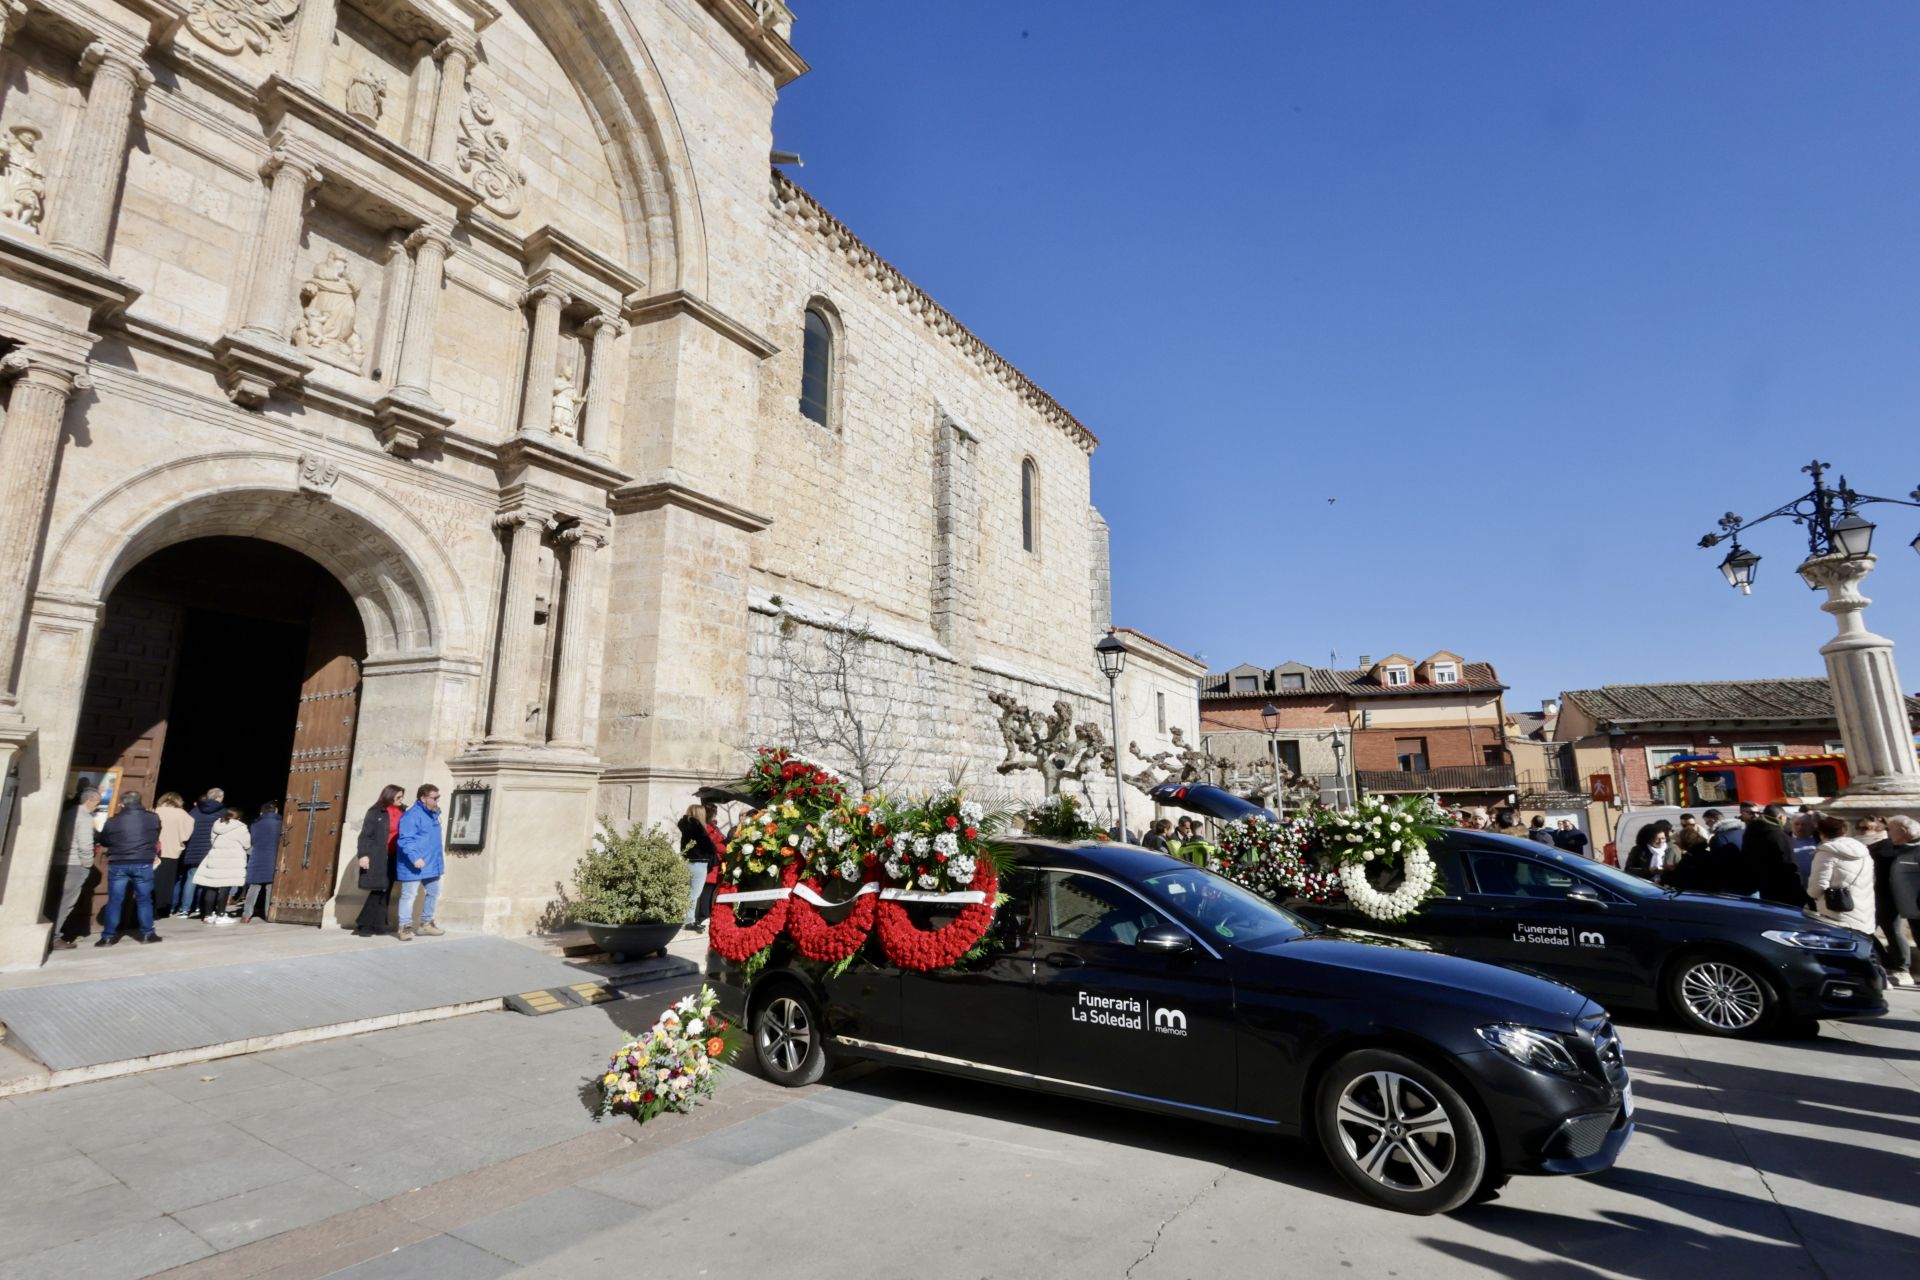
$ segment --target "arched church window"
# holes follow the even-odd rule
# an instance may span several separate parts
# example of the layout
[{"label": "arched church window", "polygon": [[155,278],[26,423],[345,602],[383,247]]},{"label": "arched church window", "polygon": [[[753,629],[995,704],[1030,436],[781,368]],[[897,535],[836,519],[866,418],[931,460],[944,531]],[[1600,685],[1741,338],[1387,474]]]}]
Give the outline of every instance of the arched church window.
[{"label": "arched church window", "polygon": [[1023,459],[1021,473],[1021,521],[1023,549],[1029,553],[1037,550],[1039,483],[1037,466],[1031,458]]},{"label": "arched church window", "polygon": [[818,304],[808,306],[805,315],[802,382],[800,398],[800,410],[804,416],[823,426],[830,426],[830,408],[833,389],[835,328]]}]

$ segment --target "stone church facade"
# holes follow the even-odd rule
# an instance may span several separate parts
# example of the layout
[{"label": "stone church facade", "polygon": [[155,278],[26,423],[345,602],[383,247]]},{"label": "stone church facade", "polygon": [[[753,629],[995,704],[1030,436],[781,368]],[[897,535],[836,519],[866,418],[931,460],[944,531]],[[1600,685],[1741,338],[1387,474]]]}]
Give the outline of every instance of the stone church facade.
[{"label": "stone church facade", "polygon": [[884,729],[897,786],[967,778],[1036,791],[1032,778],[993,774],[1002,753],[989,692],[1086,711],[1103,697],[1090,646],[1106,621],[1106,527],[1089,503],[1090,432],[768,164],[777,91],[806,69],[777,0],[5,0],[0,86],[0,582],[0,968],[41,962],[63,805],[77,775],[148,793],[237,785],[290,805],[276,884],[289,918],[330,924],[358,908],[350,860],[357,821],[386,782],[485,796],[485,836],[451,857],[440,917],[452,927],[524,932],[546,911],[598,818],[672,822],[696,785],[737,775],[749,746],[791,727],[796,687],[837,661],[854,719]]}]

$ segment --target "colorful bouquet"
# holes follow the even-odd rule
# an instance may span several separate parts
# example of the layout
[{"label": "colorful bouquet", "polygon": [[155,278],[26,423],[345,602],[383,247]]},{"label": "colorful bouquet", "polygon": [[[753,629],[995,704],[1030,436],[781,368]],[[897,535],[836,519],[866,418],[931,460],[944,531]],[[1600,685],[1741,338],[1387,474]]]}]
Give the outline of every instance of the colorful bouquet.
[{"label": "colorful bouquet", "polygon": [[665,1111],[687,1112],[714,1093],[719,1068],[729,1060],[735,1047],[730,1025],[716,1015],[718,998],[711,988],[705,987],[666,1010],[648,1032],[625,1041],[613,1054],[600,1081],[602,1117],[624,1112],[643,1122]]},{"label": "colorful bouquet", "polygon": [[1337,870],[1323,869],[1314,858],[1319,844],[1317,823],[1309,818],[1294,818],[1275,823],[1259,817],[1251,817],[1222,827],[1216,856],[1208,867],[1275,901],[1299,897],[1322,903],[1341,896],[1341,884]]}]

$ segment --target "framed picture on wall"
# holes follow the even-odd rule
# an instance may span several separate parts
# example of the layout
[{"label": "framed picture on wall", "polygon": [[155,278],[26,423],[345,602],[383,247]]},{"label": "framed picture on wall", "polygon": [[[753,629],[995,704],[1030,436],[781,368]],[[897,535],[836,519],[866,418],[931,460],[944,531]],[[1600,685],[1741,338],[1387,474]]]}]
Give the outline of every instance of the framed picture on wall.
[{"label": "framed picture on wall", "polygon": [[449,850],[474,851],[484,847],[490,814],[491,788],[474,788],[453,791],[450,795],[446,822],[446,843]]},{"label": "framed picture on wall", "polygon": [[95,811],[94,822],[97,831],[104,823],[105,819],[113,813],[120,788],[121,770],[116,767],[97,768],[74,768],[69,771],[66,797],[74,797],[82,787],[92,786],[100,791],[101,798],[99,806]]}]

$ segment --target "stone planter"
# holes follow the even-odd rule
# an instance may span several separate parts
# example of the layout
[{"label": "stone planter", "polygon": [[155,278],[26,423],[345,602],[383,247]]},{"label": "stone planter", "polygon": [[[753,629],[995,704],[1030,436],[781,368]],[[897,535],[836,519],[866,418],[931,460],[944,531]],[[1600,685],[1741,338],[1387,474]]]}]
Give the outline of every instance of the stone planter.
[{"label": "stone planter", "polygon": [[610,959],[616,963],[653,954],[665,954],[667,946],[684,926],[679,922],[653,922],[619,925],[587,921],[578,921],[598,947],[608,953]]}]

